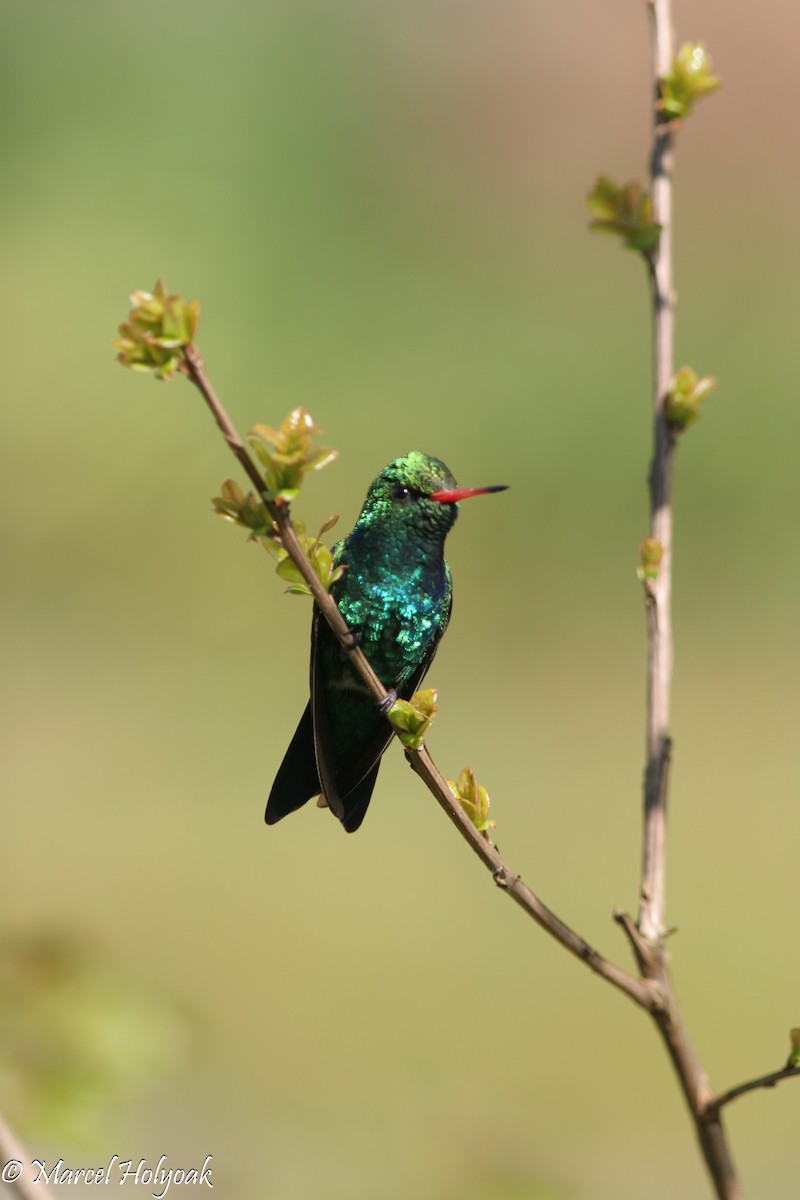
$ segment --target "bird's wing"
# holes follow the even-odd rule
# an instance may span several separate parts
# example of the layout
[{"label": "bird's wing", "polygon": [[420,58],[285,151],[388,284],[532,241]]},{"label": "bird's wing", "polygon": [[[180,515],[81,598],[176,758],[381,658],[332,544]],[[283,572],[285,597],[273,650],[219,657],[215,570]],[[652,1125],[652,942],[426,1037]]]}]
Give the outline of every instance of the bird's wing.
[{"label": "bird's wing", "polygon": [[345,809],[342,821],[343,826],[347,832],[355,832],[360,826],[366,813],[376,781],[380,764],[380,757],[373,767],[361,781],[345,798]]},{"label": "bird's wing", "polygon": [[[379,719],[376,711],[375,733],[366,742],[358,756],[344,765],[337,761],[323,680],[321,647],[324,639],[328,640],[329,647],[336,641],[319,610],[315,608],[312,629],[311,684],[311,710],[313,717],[314,746],[317,770],[322,790],[328,805],[339,820],[345,823],[348,811],[347,797],[361,782],[378,760],[391,739],[392,732],[388,724]],[[367,794],[364,812],[369,798]]]},{"label": "bird's wing", "polygon": [[306,708],[278,771],[269,796],[265,817],[266,823],[272,825],[307,802],[312,797],[320,792],[320,784],[316,767],[311,706],[309,702]]},{"label": "bird's wing", "polygon": [[[320,612],[315,608],[312,630],[311,699],[317,772],[327,804],[349,832],[355,831],[362,822],[373,790],[381,757],[394,736],[393,728],[383,718],[379,718],[376,703],[374,730],[351,761],[340,765],[336,761],[321,672],[319,648],[322,636],[332,637]],[[425,675],[448,623],[452,607],[452,590],[449,604],[430,652],[418,669],[405,681],[401,690],[403,698],[408,698],[415,692]]]}]

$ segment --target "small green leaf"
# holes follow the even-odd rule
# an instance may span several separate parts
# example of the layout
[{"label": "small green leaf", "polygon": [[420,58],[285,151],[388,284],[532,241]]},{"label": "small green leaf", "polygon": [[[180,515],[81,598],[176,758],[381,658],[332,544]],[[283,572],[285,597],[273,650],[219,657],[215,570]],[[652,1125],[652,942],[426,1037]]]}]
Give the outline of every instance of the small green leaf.
[{"label": "small green leaf", "polygon": [[415,692],[409,701],[398,699],[387,714],[390,722],[398,732],[398,736],[403,745],[413,749],[418,749],[438,709],[436,688],[428,688]]},{"label": "small green leaf", "polygon": [[339,514],[332,514],[323,524],[320,529],[318,536],[318,540],[335,526],[339,519]]},{"label": "small green leaf", "polygon": [[228,479],[221,486],[222,496],[228,501],[240,505],[245,502],[245,494],[242,488],[236,481]]},{"label": "small green leaf", "polygon": [[183,351],[195,339],[200,307],[197,301],[184,301],[179,295],[170,295],[163,280],[159,278],[152,292],[136,291],[130,294],[132,308],[127,320],[119,326],[120,337],[114,342],[118,362],[129,369],[154,372],[158,378],[168,379],[183,365]]},{"label": "small green leaf", "polygon": [[303,576],[299,568],[291,558],[287,555],[279,561],[276,567],[276,572],[279,577],[295,586],[300,585],[308,594],[308,589]]},{"label": "small green leaf", "polygon": [[272,519],[263,503],[251,492],[245,494],[239,484],[232,480],[225,480],[221,486],[221,495],[212,499],[212,509],[227,520],[248,530],[251,539],[263,538],[274,539],[274,532]]},{"label": "small green leaf", "polygon": [[790,1047],[791,1047],[789,1056],[785,1065],[785,1069],[789,1069],[800,1066],[800,1028],[792,1028],[789,1033]]},{"label": "small green leaf", "polygon": [[640,564],[636,572],[641,582],[646,583],[652,582],[657,579],[664,551],[663,545],[657,538],[648,538],[640,544]]},{"label": "small green leaf", "polygon": [[247,439],[263,469],[263,475],[269,499],[288,503],[295,498],[307,472],[319,470],[330,463],[337,456],[337,452],[328,448],[313,445],[313,438],[322,431],[305,409],[298,407],[289,414],[278,429],[261,424],[254,425]]},{"label": "small green leaf", "polygon": [[633,181],[621,186],[604,176],[600,176],[586,199],[593,218],[589,226],[590,230],[621,237],[625,247],[640,252],[647,258],[658,242],[662,227],[652,220],[652,199],[637,181]]},{"label": "small green leaf", "polygon": [[657,108],[667,122],[678,122],[689,116],[695,103],[721,86],[722,80],[711,74],[711,60],[702,44],[685,43],[681,48],[672,65],[671,71],[660,80],[660,96],[657,102]]},{"label": "small green leaf", "polygon": [[478,784],[473,771],[468,767],[463,769],[457,782],[448,780],[448,785],[453,795],[478,831],[483,833],[496,827],[496,823],[489,820],[490,801],[487,790]]},{"label": "small green leaf", "polygon": [[[336,565],[333,553],[320,539],[323,532],[334,524],[338,517],[327,519],[316,538],[309,538],[303,522],[292,519],[291,524],[299,544],[324,588],[329,592],[335,582],[342,577],[345,569],[343,565]],[[294,585],[286,590],[298,595],[312,595],[311,590],[306,583],[300,571],[289,557],[288,553],[281,543],[280,533],[274,524],[266,537],[258,533],[265,547],[277,560],[276,572],[281,577]]]},{"label": "small green leaf", "polygon": [[704,402],[717,385],[716,379],[712,377],[699,378],[691,367],[683,366],[671,380],[665,401],[665,416],[668,424],[675,432],[681,432],[698,419]]}]

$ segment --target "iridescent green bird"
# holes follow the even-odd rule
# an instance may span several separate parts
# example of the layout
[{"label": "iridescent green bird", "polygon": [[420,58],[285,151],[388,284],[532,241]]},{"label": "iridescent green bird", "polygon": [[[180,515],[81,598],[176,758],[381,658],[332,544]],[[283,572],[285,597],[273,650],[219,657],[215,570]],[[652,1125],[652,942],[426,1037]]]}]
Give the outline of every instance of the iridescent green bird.
[{"label": "iridescent green bird", "polygon": [[[353,532],[333,547],[334,563],[346,568],[331,593],[368,660],[386,688],[404,700],[411,697],[425,675],[450,618],[452,603],[451,572],[444,558],[444,542],[457,517],[459,500],[501,490],[505,487],[458,488],[450,471],[439,459],[413,451],[389,464],[372,484]],[[352,668],[320,612],[315,607],[311,643],[311,697],[275,779],[267,804],[266,823],[273,824],[318,794],[350,833],[362,823],[376,780],[382,754],[391,740],[392,730],[370,692]]]}]

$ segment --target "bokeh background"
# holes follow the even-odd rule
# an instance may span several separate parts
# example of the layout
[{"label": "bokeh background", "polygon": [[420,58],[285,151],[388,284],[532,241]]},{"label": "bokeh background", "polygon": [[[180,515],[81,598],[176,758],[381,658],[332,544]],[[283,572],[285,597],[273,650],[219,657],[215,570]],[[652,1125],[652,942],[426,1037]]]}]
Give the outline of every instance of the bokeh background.
[{"label": "bokeh background", "polygon": [[[211,513],[209,499],[236,466],[198,398],[182,380],[162,385],[116,367],[110,345],[131,291],[157,279],[204,304],[199,342],[212,378],[242,430],[305,404],[341,452],[337,464],[307,484],[298,513],[313,525],[337,510],[348,529],[377,470],[411,447],[441,456],[463,484],[509,483],[509,493],[465,507],[448,546],[457,589],[454,619],[431,676],[443,707],[428,744],[447,775],[469,762],[490,789],[500,848],[549,904],[608,955],[629,958],[610,911],[637,903],[645,623],[635,568],[646,525],[650,354],[647,286],[641,264],[610,240],[588,235],[585,195],[599,171],[621,180],[644,175],[649,138],[648,29],[644,3],[314,0],[139,3],[6,0],[0,12],[2,337],[2,795],[0,1105],[37,1156],[85,1167],[119,1156],[196,1167],[212,1154],[216,1193],[232,1200],[597,1200],[709,1195],[671,1070],[647,1021],[531,926],[494,888],[396,752],[388,754],[365,827],[353,838],[312,806],[271,831],[261,824],[266,793],[306,699],[309,602],[284,596],[265,555]],[[796,944],[797,883],[798,301],[797,13],[780,0],[745,7],[675,0],[678,39],[705,40],[725,84],[680,134],[675,218],[679,358],[721,384],[680,450],[676,483],[674,761],[668,889],[676,982],[699,1054],[718,1088],[781,1065],[800,1014]],[[728,1111],[733,1148],[751,1196],[795,1198],[800,1090],[790,1082]]]}]

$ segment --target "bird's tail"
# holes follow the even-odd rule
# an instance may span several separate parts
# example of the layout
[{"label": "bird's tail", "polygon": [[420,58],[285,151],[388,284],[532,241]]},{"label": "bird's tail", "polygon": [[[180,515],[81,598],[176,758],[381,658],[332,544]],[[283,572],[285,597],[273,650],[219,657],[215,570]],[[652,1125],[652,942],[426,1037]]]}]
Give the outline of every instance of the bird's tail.
[{"label": "bird's tail", "polygon": [[309,702],[305,710],[279,769],[269,796],[265,816],[266,824],[274,824],[290,813],[298,809],[314,796],[320,794],[321,788],[316,763],[311,707]]},{"label": "bird's tail", "polygon": [[355,832],[361,824],[366,813],[375,784],[380,764],[380,758],[375,765],[353,790],[342,798],[344,812],[341,818],[342,824],[347,832]]}]

